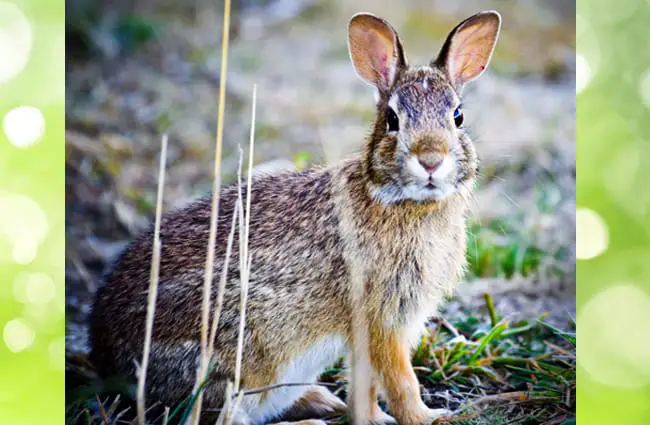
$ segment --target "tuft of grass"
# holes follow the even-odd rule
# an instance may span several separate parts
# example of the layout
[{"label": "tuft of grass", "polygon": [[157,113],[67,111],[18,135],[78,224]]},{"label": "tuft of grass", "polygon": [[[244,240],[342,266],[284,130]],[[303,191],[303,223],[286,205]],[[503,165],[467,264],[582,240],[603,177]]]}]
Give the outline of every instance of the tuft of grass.
[{"label": "tuft of grass", "polygon": [[[528,424],[539,424],[560,418],[572,419],[575,415],[576,373],[576,334],[556,328],[544,322],[544,316],[533,322],[523,321],[512,323],[503,320],[493,323],[498,314],[494,313],[483,320],[470,316],[453,324],[440,321],[427,333],[413,355],[413,363],[422,382],[437,388],[441,386],[450,389],[458,406],[455,415],[456,419],[445,420],[439,423],[448,422],[468,424],[515,423]],[[493,415],[500,416],[507,413],[508,421],[497,420]],[[491,297],[487,296],[488,310],[492,309]]]},{"label": "tuft of grass", "polygon": [[474,223],[469,226],[468,233],[467,249],[466,253],[469,267],[467,275],[468,279],[473,279],[487,277],[503,277],[510,279],[518,275],[525,277],[532,275],[544,264],[560,264],[566,254],[566,249],[561,247],[553,251],[543,248],[530,237],[530,231],[525,228],[523,215],[517,215],[503,219],[497,219],[485,224]]}]

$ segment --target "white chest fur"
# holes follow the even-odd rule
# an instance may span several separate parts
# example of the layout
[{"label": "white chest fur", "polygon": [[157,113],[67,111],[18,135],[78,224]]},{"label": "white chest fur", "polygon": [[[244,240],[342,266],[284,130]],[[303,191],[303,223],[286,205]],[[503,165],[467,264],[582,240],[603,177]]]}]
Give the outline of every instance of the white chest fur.
[{"label": "white chest fur", "polygon": [[412,345],[417,343],[424,329],[428,318],[436,314],[439,307],[446,297],[452,295],[455,286],[462,276],[465,260],[465,247],[464,222],[462,217],[438,222],[432,220],[431,225],[422,228],[420,233],[411,239],[412,243],[399,254],[400,266],[393,269],[386,279],[395,281],[395,294],[390,295],[385,299],[386,311],[394,311],[394,314],[386,316],[386,326],[403,326]]},{"label": "white chest fur", "polygon": [[[346,339],[341,335],[332,334],[320,339],[296,356],[281,370],[279,379],[275,384],[296,383],[314,383],[318,377],[327,367],[331,366],[340,358],[346,355]],[[307,390],[308,386],[287,386],[270,391],[264,401],[250,413],[250,419],[253,424],[263,423],[270,418],[280,414],[296,402]]]}]

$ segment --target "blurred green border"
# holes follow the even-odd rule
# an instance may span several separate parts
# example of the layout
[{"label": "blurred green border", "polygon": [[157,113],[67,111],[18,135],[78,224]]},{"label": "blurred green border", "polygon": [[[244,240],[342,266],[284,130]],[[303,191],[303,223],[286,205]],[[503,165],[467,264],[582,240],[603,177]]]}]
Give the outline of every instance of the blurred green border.
[{"label": "blurred green border", "polygon": [[[650,83],[646,88],[644,105],[641,81],[650,69],[650,2],[646,0],[579,0],[577,4],[577,82],[589,81],[577,97],[577,208],[590,208],[603,219],[609,234],[609,242],[606,252],[595,258],[577,261],[578,347],[578,417],[581,424],[650,424],[650,330],[650,269],[650,174],[650,94]],[[641,291],[619,301],[607,291],[599,308],[585,309],[596,295],[620,284],[630,284]],[[578,238],[587,237],[588,229],[581,233],[578,221]]]},{"label": "blurred green border", "polygon": [[[64,26],[65,6],[62,0],[50,1],[18,0],[14,1],[0,1],[6,7],[8,2],[18,7],[27,20],[31,35],[31,48],[25,68],[13,78],[0,83],[0,196],[6,201],[8,193],[30,198],[38,205],[0,204],[0,280],[0,425],[40,424],[60,424],[64,422],[64,254],[65,184],[64,165],[65,43]],[[39,109],[45,118],[45,133],[40,142],[27,148],[18,148],[10,143],[2,127],[3,118],[11,110],[20,106],[31,106]],[[30,232],[36,232],[39,208],[46,217],[47,231],[33,260],[26,264],[17,264],[11,261],[16,235],[27,235],[20,239],[29,241]],[[18,352],[11,352],[5,342],[7,323],[16,320],[33,333],[33,343]],[[41,280],[31,287],[31,297],[23,295],[25,277],[39,276]],[[7,28],[16,28],[16,20],[11,20],[6,16],[0,16],[0,31]],[[9,51],[0,52],[0,60],[9,61]],[[15,47],[14,39],[10,38],[10,45]],[[6,50],[12,49],[4,43]]]},{"label": "blurred green border", "polygon": [[[0,247],[0,327],[4,329],[8,321],[19,318],[32,327],[35,336],[32,345],[19,353],[9,351],[3,341],[0,345],[0,424],[60,424],[63,418],[64,402],[63,384],[64,288],[64,1],[13,1],[29,19],[33,36],[32,50],[26,68],[14,78],[0,85],[0,115],[4,115],[13,108],[22,105],[35,106],[43,112],[46,123],[45,137],[38,144],[26,149],[18,149],[7,142],[4,132],[0,132],[0,191],[25,195],[34,200],[47,215],[48,231],[35,260],[25,266],[6,262],[10,248],[2,235]],[[604,254],[594,259],[578,261],[578,328],[583,328],[579,314],[594,295],[617,283],[630,282],[650,295],[650,190],[645,182],[650,181],[650,109],[643,104],[640,80],[650,68],[649,30],[650,2],[643,0],[582,0],[577,3],[577,53],[586,59],[592,77],[577,99],[578,206],[593,209],[603,218],[609,231],[609,246]],[[628,389],[614,382],[601,383],[581,367],[579,371],[578,412],[581,424],[650,424],[650,385]],[[15,298],[14,282],[21,273],[37,273],[50,275],[55,285],[55,301],[35,309]],[[604,368],[615,368],[622,357],[632,358],[631,367],[645,359],[640,374],[648,373],[647,352],[624,352],[622,347],[615,346],[601,353],[579,352],[597,359]],[[647,322],[639,321],[638,329],[620,328],[621,335],[640,330],[647,336]],[[594,335],[581,334],[581,340],[601,337]],[[649,342],[635,346],[648,351]],[[623,378],[628,370],[617,372]]]}]

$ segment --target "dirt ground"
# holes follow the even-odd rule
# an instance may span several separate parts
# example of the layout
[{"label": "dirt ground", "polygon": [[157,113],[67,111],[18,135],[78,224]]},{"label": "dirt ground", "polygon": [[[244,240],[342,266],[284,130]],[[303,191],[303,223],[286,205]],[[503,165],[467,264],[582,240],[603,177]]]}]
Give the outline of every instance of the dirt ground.
[{"label": "dirt ground", "polygon": [[[466,91],[465,116],[483,162],[484,177],[477,194],[472,220],[480,224],[517,216],[527,238],[548,251],[564,246],[569,253],[561,263],[562,275],[539,272],[524,278],[487,277],[464,282],[444,312],[450,317],[482,311],[482,292],[491,292],[502,315],[534,318],[547,311],[552,322],[563,327],[575,312],[574,274],[575,144],[575,5],[565,1],[518,0],[449,2],[441,0],[388,2],[303,0],[277,0],[255,7],[245,1],[237,11],[230,50],[224,155],[224,179],[231,182],[237,163],[237,145],[247,143],[252,85],[258,84],[256,165],[268,168],[284,168],[305,163],[331,163],[360,149],[373,114],[372,92],[355,75],[346,53],[346,24],[352,13],[369,10],[389,20],[400,32],[410,63],[426,63],[435,55],[446,33],[461,19],[481,9],[496,8],[503,16],[502,35],[490,69]],[[66,269],[68,352],[86,352],[85,319],[95,290],[103,272],[129,239],[152,219],[161,133],[168,132],[170,141],[164,208],[176,207],[209,190],[211,183],[219,81],[221,25],[220,11],[197,3],[197,10],[174,8],[162,2],[152,2],[145,11],[162,25],[156,38],[133,53],[118,53],[107,44],[105,57],[88,61],[70,61],[67,71],[67,158]]]}]

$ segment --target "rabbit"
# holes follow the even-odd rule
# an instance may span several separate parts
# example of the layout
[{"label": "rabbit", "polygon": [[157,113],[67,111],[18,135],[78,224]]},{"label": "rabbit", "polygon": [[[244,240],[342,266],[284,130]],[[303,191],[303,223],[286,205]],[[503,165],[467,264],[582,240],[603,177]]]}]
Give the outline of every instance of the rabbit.
[{"label": "rabbit", "polygon": [[[460,97],[464,85],[481,75],[490,61],[500,31],[501,17],[496,11],[483,11],[459,23],[449,34],[438,55],[426,66],[408,66],[397,31],[386,21],[369,13],[355,14],[348,23],[348,47],[352,64],[359,77],[374,88],[376,96],[376,118],[361,154],[330,166],[255,176],[252,181],[249,245],[251,260],[241,382],[243,390],[287,383],[305,383],[311,385],[279,387],[243,397],[233,422],[250,425],[278,422],[321,425],[323,417],[346,414],[354,425],[375,423],[428,424],[448,411],[428,408],[423,401],[409,355],[424,332],[426,323],[463,275],[466,265],[466,218],[480,160],[464,128]],[[162,217],[160,236],[162,242],[158,294],[147,380],[147,399],[174,407],[192,391],[200,355],[202,288],[210,222],[211,196],[207,196]],[[153,234],[151,229],[134,240],[107,274],[93,306],[90,325],[91,359],[102,375],[124,375],[136,380],[136,363],[142,359]],[[226,383],[233,380],[238,336],[240,291],[239,252],[234,248],[229,265],[221,319],[217,331],[211,371],[204,390],[202,423],[215,423],[210,414],[224,405]],[[232,217],[239,194],[235,185],[221,190],[211,305],[214,310]],[[350,369],[347,404],[316,383],[320,373],[344,356]],[[379,408],[378,395],[385,399],[390,415]]]}]

